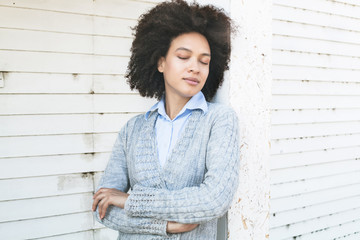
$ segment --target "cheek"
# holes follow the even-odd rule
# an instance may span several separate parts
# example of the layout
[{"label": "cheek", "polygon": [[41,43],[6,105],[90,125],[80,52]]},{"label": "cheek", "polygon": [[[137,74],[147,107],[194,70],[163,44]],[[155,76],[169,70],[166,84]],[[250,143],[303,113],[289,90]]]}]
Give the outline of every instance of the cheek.
[{"label": "cheek", "polygon": [[166,71],[168,75],[176,74],[182,71],[183,67],[180,62],[174,61],[170,61],[166,66]]},{"label": "cheek", "polygon": [[204,77],[206,80],[209,74],[209,67],[208,67],[204,68],[204,70],[202,72],[203,77]]}]

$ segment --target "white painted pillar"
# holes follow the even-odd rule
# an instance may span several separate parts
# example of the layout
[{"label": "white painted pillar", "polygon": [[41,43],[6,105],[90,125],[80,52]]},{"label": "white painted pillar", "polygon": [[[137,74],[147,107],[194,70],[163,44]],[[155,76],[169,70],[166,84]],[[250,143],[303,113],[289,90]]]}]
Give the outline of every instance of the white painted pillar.
[{"label": "white painted pillar", "polygon": [[271,15],[272,1],[266,0],[230,0],[230,11],[231,17],[238,26],[238,35],[233,37],[232,48],[232,56],[228,82],[229,86],[229,102],[238,114],[240,122],[241,146],[241,165],[239,187],[232,206],[228,213],[228,240],[260,240],[268,238],[269,206],[269,171],[270,125],[271,75]]}]

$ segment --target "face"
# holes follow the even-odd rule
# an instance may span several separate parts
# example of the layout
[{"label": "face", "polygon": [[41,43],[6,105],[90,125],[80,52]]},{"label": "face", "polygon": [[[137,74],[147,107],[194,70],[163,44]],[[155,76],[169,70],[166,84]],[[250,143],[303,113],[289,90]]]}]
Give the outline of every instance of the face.
[{"label": "face", "polygon": [[209,66],[211,57],[210,54],[210,48],[207,40],[203,35],[193,32],[183,34],[175,38],[171,43],[170,47],[166,56],[161,58],[158,63],[158,70],[163,73],[165,82],[165,93],[167,97],[178,97],[186,99],[189,99],[196,94],[203,88],[209,73]]}]

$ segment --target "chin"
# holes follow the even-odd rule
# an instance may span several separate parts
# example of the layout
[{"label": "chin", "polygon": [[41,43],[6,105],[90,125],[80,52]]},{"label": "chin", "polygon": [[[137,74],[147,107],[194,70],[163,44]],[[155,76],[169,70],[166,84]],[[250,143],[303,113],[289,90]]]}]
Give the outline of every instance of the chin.
[{"label": "chin", "polygon": [[193,92],[189,93],[185,93],[181,95],[186,98],[190,98],[197,94],[199,92]]}]

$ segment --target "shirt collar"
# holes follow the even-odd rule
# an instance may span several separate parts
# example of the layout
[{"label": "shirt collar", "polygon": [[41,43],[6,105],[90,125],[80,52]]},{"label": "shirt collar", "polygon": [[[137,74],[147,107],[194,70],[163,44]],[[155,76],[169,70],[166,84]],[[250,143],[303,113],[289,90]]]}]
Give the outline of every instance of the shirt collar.
[{"label": "shirt collar", "polygon": [[[183,114],[186,110],[193,110],[198,109],[202,110],[204,114],[206,114],[208,110],[208,106],[205,98],[202,92],[200,90],[200,92],[193,96],[186,104],[179,113],[175,119],[179,116]],[[154,105],[147,111],[145,115],[145,119],[147,120],[149,116],[153,111],[157,110],[159,114],[160,114],[165,117],[167,116],[165,109],[165,97],[163,96],[161,100]]]}]

